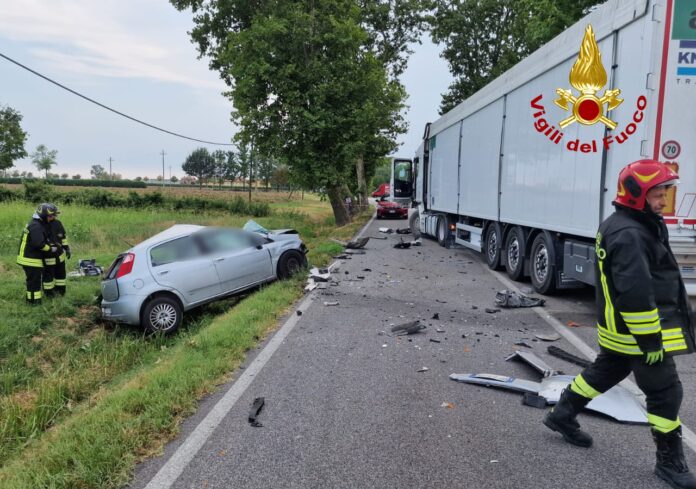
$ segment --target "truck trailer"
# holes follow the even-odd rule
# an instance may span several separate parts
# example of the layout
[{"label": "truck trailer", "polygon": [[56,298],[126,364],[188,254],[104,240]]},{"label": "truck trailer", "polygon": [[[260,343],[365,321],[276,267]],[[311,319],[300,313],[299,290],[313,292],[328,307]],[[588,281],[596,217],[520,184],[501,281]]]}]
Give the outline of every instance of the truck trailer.
[{"label": "truck trailer", "polygon": [[393,160],[392,199],[411,204],[410,224],[414,232],[434,237],[442,246],[459,245],[481,252],[491,269],[504,268],[514,281],[529,275],[535,291],[542,293],[594,283],[594,241],[599,224],[612,213],[618,174],[625,165],[638,159],[656,159],[679,171],[680,185],[670,191],[670,207],[663,213],[670,232],[670,243],[679,263],[689,296],[696,295],[696,39],[696,0],[609,0],[436,121],[426,124],[422,141],[413,158]]}]

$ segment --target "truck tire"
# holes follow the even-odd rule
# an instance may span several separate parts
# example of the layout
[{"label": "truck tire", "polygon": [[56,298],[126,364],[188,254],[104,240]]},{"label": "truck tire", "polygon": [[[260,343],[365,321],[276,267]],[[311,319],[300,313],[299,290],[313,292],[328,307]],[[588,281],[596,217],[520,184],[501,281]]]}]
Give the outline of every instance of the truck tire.
[{"label": "truck tire", "polygon": [[419,212],[417,211],[410,216],[409,221],[409,225],[413,238],[416,239],[420,238],[421,234],[420,229],[420,219]]},{"label": "truck tire", "polygon": [[537,292],[543,294],[551,294],[556,290],[555,275],[555,248],[551,238],[547,234],[542,232],[534,240],[531,247],[530,260],[530,276],[533,288]]},{"label": "truck tire", "polygon": [[484,243],[483,250],[486,262],[491,270],[499,270],[501,266],[501,254],[502,232],[500,225],[497,223],[490,223],[486,229],[484,237]]},{"label": "truck tire", "polygon": [[183,312],[179,303],[176,299],[163,295],[155,297],[148,302],[143,309],[141,315],[141,324],[148,333],[154,333],[173,334],[179,327],[183,318]]},{"label": "truck tire", "polygon": [[447,247],[448,235],[448,231],[447,218],[444,216],[440,216],[437,221],[436,234],[437,240],[441,247]]},{"label": "truck tire", "polygon": [[504,258],[505,266],[508,276],[513,280],[518,281],[522,279],[524,275],[524,263],[525,259],[524,240],[524,234],[522,230],[519,226],[514,226],[508,233],[506,237],[504,250]]}]

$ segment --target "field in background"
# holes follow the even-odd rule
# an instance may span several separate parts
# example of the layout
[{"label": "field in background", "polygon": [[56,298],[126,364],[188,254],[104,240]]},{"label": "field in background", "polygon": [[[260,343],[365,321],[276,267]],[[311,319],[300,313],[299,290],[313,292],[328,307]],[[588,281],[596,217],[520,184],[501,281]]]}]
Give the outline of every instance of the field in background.
[{"label": "field in background", "polygon": [[[99,278],[69,279],[67,297],[45,301],[41,307],[32,308],[24,304],[24,273],[14,262],[20,232],[32,213],[32,204],[15,202],[0,204],[0,350],[0,484],[3,488],[36,487],[123,487],[136,460],[161,449],[164,442],[175,434],[180,419],[195,410],[196,400],[213,389],[244,359],[244,353],[276,326],[278,319],[302,293],[303,278],[271,284],[243,299],[230,299],[212,304],[186,316],[180,333],[171,337],[145,337],[139,329],[100,322],[96,299],[99,289]],[[106,268],[117,253],[175,223],[242,226],[248,218],[223,212],[197,213],[159,210],[103,209],[63,205],[61,217],[73,244],[73,259],[69,261],[69,269],[81,258],[94,258]],[[270,196],[274,215],[254,220],[268,228],[297,228],[308,247],[310,263],[323,266],[342,249],[328,238],[348,239],[369,216],[361,216],[353,225],[335,229],[329,203],[305,194],[305,200],[282,201],[288,196]],[[224,191],[210,191],[217,199]]]}]

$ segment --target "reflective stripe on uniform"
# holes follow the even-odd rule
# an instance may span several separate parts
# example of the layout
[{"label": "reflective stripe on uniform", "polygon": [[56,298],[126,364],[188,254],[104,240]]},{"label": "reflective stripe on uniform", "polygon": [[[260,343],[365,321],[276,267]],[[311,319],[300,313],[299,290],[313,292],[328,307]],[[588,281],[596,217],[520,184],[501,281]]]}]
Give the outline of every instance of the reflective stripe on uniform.
[{"label": "reflective stripe on uniform", "polygon": [[609,291],[606,276],[603,270],[603,260],[599,259],[599,268],[600,272],[602,289],[605,302],[605,312],[604,310],[606,326],[608,330],[616,332],[616,327],[614,319],[614,310]]},{"label": "reflective stripe on uniform", "polygon": [[648,420],[649,424],[653,426],[654,429],[663,433],[668,433],[678,428],[681,423],[679,417],[675,420],[671,420],[655,415],[648,413]]},{"label": "reflective stripe on uniform", "polygon": [[602,347],[621,353],[631,355],[643,355],[635,339],[632,335],[627,335],[611,332],[601,325],[597,324],[598,337],[599,343]]},{"label": "reflective stripe on uniform", "polygon": [[66,286],[67,281],[65,280],[67,279],[55,279],[55,281],[54,281],[56,286]]},{"label": "reflective stripe on uniform", "polygon": [[41,299],[42,297],[42,293],[41,291],[37,291],[31,292],[33,291],[28,291],[26,292],[27,296],[27,299],[30,300],[35,299]]},{"label": "reflective stripe on uniform", "polygon": [[56,258],[45,258],[44,261],[47,266],[57,265],[56,264]]},{"label": "reflective stripe on uniform", "polygon": [[620,312],[621,316],[631,333],[635,335],[655,334],[661,330],[660,321],[657,308],[650,311],[630,312]]},{"label": "reflective stripe on uniform", "polygon": [[589,385],[582,376],[581,374],[578,374],[570,385],[571,390],[584,397],[588,399],[593,399],[601,394],[601,393]]},{"label": "reflective stripe on uniform", "polygon": [[61,254],[58,258],[58,261],[62,263],[63,262],[66,260],[65,254]]},{"label": "reflective stripe on uniform", "polygon": [[36,267],[43,268],[44,264],[43,265],[43,260],[36,258],[27,258],[22,256],[18,256],[17,261],[18,264],[23,266],[32,267]]},{"label": "reflective stripe on uniform", "polygon": [[43,289],[46,290],[50,290],[54,288],[56,284],[55,283],[54,281],[49,281],[51,282],[43,282]]}]

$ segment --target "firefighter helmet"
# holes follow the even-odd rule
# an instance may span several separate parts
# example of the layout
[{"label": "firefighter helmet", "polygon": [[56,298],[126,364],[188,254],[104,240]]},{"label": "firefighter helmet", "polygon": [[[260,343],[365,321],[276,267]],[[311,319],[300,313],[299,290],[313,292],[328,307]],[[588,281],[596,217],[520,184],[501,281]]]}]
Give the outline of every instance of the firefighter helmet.
[{"label": "firefighter helmet", "polygon": [[623,206],[642,211],[644,210],[646,202],[646,195],[649,190],[658,186],[668,186],[678,184],[678,174],[666,165],[654,160],[640,160],[632,163],[623,168],[619,175],[618,182],[617,195],[614,202]]},{"label": "firefighter helmet", "polygon": [[38,206],[36,212],[41,219],[42,220],[46,220],[50,216],[56,216],[60,213],[56,205],[51,203],[43,203]]}]

